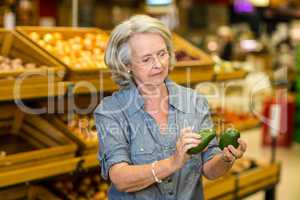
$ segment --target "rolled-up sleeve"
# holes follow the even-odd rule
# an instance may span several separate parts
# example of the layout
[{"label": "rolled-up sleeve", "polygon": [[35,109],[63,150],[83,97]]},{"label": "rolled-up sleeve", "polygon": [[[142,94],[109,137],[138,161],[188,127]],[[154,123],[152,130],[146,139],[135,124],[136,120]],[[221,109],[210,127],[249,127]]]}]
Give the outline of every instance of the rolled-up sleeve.
[{"label": "rolled-up sleeve", "polygon": [[[213,123],[211,119],[211,116],[209,107],[208,102],[206,98],[201,96],[202,97],[198,98],[197,109],[199,113],[200,117],[200,125],[201,129],[204,129],[213,128]],[[202,153],[202,159],[203,163],[204,163],[208,161],[214,157],[215,155],[220,153],[221,151],[221,150],[218,146],[218,142],[216,138],[214,138],[209,144],[207,150],[203,152]]]},{"label": "rolled-up sleeve", "polygon": [[99,144],[98,157],[101,167],[101,172],[102,176],[106,181],[109,177],[109,170],[113,165],[118,163],[125,162],[131,164],[129,153],[129,144],[126,138],[125,131],[119,122],[111,116],[103,115],[100,113],[94,113],[97,128]]}]

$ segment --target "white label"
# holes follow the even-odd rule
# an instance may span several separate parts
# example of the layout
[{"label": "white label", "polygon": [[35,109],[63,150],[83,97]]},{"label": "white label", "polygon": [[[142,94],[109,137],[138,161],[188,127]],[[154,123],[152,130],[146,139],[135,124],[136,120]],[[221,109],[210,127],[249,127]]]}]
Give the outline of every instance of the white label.
[{"label": "white label", "polygon": [[279,104],[273,104],[272,106],[271,104],[270,111],[270,115],[269,115],[271,120],[270,121],[270,133],[272,137],[277,137],[277,136],[279,133],[280,128],[281,112],[281,108]]}]

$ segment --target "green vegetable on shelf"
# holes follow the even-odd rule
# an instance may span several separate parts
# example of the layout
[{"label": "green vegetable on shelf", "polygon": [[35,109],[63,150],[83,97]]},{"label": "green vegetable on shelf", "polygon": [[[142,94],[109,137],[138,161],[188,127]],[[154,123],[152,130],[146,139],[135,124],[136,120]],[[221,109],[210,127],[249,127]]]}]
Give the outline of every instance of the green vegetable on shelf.
[{"label": "green vegetable on shelf", "polygon": [[234,146],[236,149],[239,145],[238,140],[240,137],[240,132],[238,130],[231,128],[232,129],[228,129],[222,134],[221,134],[219,142],[219,146],[222,150],[226,147],[230,145]]},{"label": "green vegetable on shelf", "polygon": [[202,152],[207,146],[214,137],[216,137],[216,131],[213,129],[205,129],[207,130],[203,130],[197,133],[200,135],[201,135],[201,143],[196,147],[192,148],[188,150],[188,154],[196,154]]}]

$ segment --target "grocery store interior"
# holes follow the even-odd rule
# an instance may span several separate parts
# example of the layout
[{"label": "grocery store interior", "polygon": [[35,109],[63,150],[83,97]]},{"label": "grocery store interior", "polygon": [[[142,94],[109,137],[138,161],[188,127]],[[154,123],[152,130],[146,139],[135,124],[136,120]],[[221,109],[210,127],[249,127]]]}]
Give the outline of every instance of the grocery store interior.
[{"label": "grocery store interior", "polygon": [[225,175],[215,180],[202,179],[204,188],[205,199],[290,200],[300,200],[300,190],[297,184],[300,180],[300,0],[294,0],[46,0],[0,0],[0,198],[5,200],[26,199],[35,199],[106,200],[109,184],[101,177],[99,163],[97,159],[98,141],[93,112],[103,97],[110,95],[119,88],[111,79],[111,73],[104,63],[104,54],[111,30],[121,22],[137,14],[146,14],[161,20],[171,29],[177,64],[168,76],[178,84],[192,88],[207,98],[215,127],[219,135],[229,127],[239,130],[248,147],[244,157],[236,161],[230,171]]}]

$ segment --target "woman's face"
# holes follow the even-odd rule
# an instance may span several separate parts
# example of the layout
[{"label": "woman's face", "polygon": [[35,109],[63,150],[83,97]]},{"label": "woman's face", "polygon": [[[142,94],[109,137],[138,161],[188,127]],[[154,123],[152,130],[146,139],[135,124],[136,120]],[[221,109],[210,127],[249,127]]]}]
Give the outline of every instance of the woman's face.
[{"label": "woman's face", "polygon": [[163,38],[159,34],[153,33],[137,33],[130,37],[129,41],[129,46],[131,49],[131,63],[129,67],[133,75],[133,77],[138,86],[147,86],[145,85],[158,86],[165,82],[164,81],[168,74],[169,62],[169,54],[165,43]]}]

